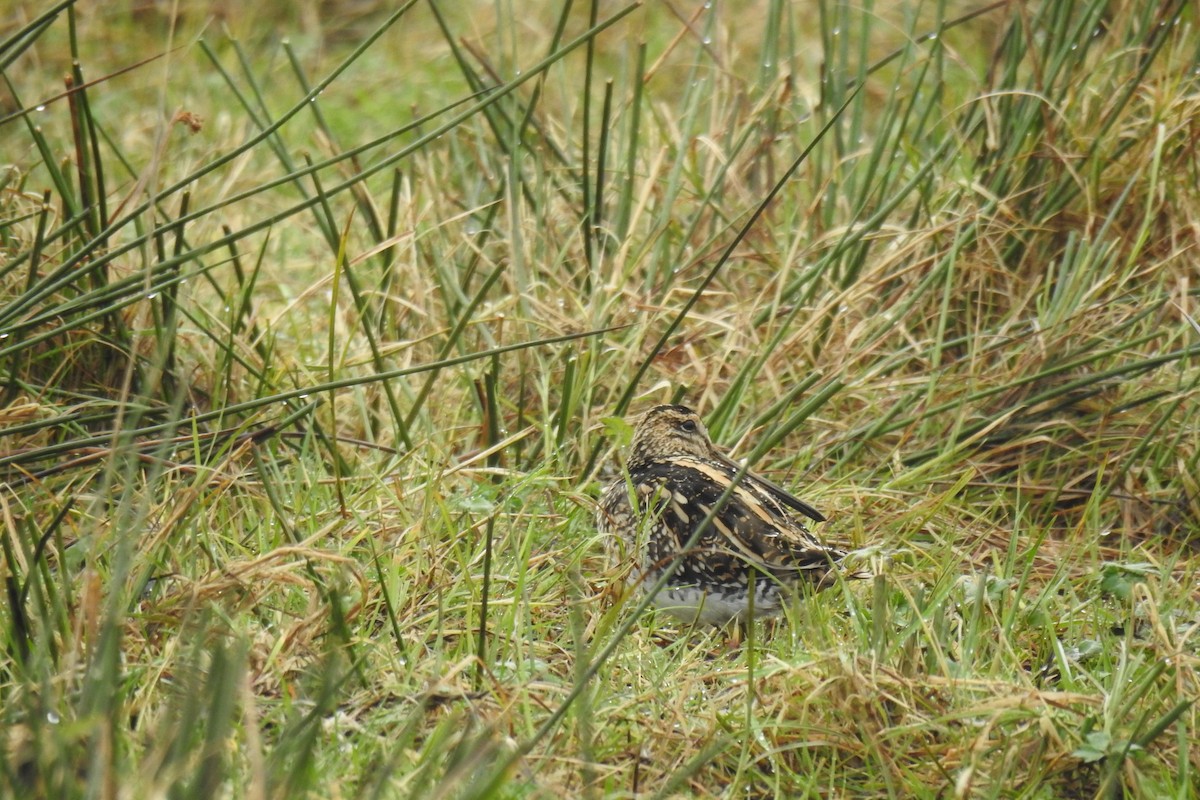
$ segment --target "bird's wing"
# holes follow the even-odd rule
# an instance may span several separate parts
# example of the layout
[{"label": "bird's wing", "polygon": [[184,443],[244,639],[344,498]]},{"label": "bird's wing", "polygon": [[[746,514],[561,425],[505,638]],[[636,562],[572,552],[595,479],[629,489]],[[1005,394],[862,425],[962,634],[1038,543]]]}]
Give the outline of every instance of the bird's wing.
[{"label": "bird's wing", "polygon": [[[799,570],[825,570],[845,555],[842,551],[824,545],[812,536],[795,517],[751,487],[738,484],[695,546],[709,555],[723,553],[744,565],[748,563],[782,578]],[[675,546],[682,549],[700,524],[712,511],[733,480],[737,470],[719,462],[680,457],[650,463],[638,471],[634,487],[644,496],[655,495],[662,514],[661,518],[678,540]]]},{"label": "bird's wing", "polygon": [[[773,502],[792,509],[817,522],[825,522],[827,518],[812,506],[771,481],[753,472],[747,472],[741,483],[765,498],[769,502]],[[740,469],[739,465],[728,459],[722,457],[720,464],[734,476]]]}]

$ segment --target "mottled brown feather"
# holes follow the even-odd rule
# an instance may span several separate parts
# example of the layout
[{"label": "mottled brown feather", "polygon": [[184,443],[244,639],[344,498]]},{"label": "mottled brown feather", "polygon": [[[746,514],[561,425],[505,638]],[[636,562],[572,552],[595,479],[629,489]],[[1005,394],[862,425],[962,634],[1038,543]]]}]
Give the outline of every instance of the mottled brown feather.
[{"label": "mottled brown feather", "polygon": [[[804,517],[820,521],[825,518],[811,506],[760,476],[747,472],[691,547],[689,541],[738,475],[740,468],[714,446],[697,414],[683,406],[669,405],[650,409],[636,427],[628,460],[629,482],[619,481],[608,488],[597,511],[600,530],[618,535],[630,545],[636,544],[638,531],[647,527],[648,533],[639,571],[649,583],[676,558],[681,563],[664,590],[674,610],[696,615],[703,621],[718,624],[748,612],[750,584],[755,586],[756,607],[763,613],[778,611],[780,589],[807,581],[818,588],[826,585],[845,552],[821,543],[805,528]],[[713,609],[702,608],[709,599]]]}]

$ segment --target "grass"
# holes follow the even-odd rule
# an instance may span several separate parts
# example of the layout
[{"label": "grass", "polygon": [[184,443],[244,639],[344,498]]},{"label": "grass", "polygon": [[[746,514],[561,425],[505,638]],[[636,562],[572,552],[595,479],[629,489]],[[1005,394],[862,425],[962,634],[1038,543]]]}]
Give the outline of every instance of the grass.
[{"label": "grass", "polygon": [[[814,3],[500,3],[352,3],[232,8],[21,6],[0,30],[0,292],[0,561],[7,599],[0,606],[0,794],[27,797],[1192,797],[1199,782],[1197,531],[1200,169],[1195,151],[1200,41],[1188,3],[868,4]],[[682,629],[621,593],[621,572],[591,518],[632,413],[675,398],[701,409],[718,441],[827,513],[819,535],[855,549],[874,575],[798,601],[781,622],[755,625],[736,648],[718,631]]]}]

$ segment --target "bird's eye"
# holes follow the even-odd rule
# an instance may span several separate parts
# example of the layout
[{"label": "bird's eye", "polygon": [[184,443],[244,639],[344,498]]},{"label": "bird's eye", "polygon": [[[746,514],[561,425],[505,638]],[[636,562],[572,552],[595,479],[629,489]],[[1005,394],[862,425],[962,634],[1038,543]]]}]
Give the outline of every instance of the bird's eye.
[{"label": "bird's eye", "polygon": [[697,425],[695,420],[689,419],[685,419],[679,423],[679,429],[687,433],[695,433],[697,430]]}]

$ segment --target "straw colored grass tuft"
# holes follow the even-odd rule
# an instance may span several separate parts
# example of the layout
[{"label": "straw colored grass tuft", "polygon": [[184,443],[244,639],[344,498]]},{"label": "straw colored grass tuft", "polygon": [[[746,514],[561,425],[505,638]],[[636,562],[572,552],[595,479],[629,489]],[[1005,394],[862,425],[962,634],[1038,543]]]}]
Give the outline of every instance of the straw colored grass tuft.
[{"label": "straw colored grass tuft", "polygon": [[[1200,528],[1200,372],[1197,18],[1188,2],[855,4],[766,0],[743,3],[373,3],[146,7],[20,6],[0,28],[0,541],[0,795],[57,797],[1191,797],[1200,769],[1196,529]],[[626,418],[667,400],[696,406],[723,447],[811,501],[831,518],[817,533],[848,547],[870,576],[797,601],[782,620],[752,625],[740,641],[645,611],[622,585],[628,566],[594,528],[594,497],[618,473]]]}]

